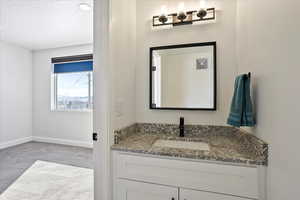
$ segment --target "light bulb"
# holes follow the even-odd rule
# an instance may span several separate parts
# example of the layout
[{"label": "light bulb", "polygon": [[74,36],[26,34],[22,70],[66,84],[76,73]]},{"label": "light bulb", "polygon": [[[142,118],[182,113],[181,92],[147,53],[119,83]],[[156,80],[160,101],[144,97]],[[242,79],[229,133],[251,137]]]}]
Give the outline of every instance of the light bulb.
[{"label": "light bulb", "polygon": [[166,6],[162,6],[161,9],[161,13],[158,19],[159,21],[160,22],[164,24],[165,23],[168,21],[167,14]]},{"label": "light bulb", "polygon": [[161,7],[161,11],[160,15],[166,16],[167,14],[167,9],[165,5]]},{"label": "light bulb", "polygon": [[206,9],[207,8],[207,4],[206,0],[200,0],[200,9]]},{"label": "light bulb", "polygon": [[184,12],[185,6],[184,2],[181,2],[178,7],[178,12],[181,13],[179,12]]},{"label": "light bulb", "polygon": [[197,16],[201,19],[203,19],[207,14],[207,5],[205,0],[200,0],[200,9],[197,14]]},{"label": "light bulb", "polygon": [[181,21],[182,23],[187,17],[187,16],[184,10],[185,8],[184,2],[183,2],[179,4],[178,8],[178,12],[177,19]]}]

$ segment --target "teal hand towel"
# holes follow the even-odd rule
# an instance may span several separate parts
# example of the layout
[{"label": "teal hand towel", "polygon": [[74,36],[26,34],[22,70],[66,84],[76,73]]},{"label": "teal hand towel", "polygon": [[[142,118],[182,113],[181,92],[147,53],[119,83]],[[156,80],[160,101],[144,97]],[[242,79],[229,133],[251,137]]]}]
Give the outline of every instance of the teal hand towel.
[{"label": "teal hand towel", "polygon": [[232,99],[231,107],[229,116],[227,122],[228,124],[236,127],[245,126],[251,126],[249,127],[255,126],[255,122],[252,104],[250,93],[250,77],[247,76],[249,75],[244,74],[238,76],[235,81],[234,95]]}]

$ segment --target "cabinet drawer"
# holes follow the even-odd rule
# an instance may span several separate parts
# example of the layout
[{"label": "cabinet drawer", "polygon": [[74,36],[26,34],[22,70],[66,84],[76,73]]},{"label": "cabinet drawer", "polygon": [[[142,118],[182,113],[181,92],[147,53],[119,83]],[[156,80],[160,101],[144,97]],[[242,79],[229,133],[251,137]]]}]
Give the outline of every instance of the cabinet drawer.
[{"label": "cabinet drawer", "polygon": [[130,181],[119,179],[117,182],[116,195],[113,200],[178,200],[178,188],[164,186],[158,185],[139,182],[134,181]]},{"label": "cabinet drawer", "polygon": [[257,168],[217,164],[193,161],[189,161],[157,158],[152,157],[131,155],[121,153],[117,153],[115,159],[116,168],[115,169],[115,174],[116,178],[123,178],[140,181],[160,184],[193,189],[198,190],[214,192],[239,196],[258,199],[258,172]]},{"label": "cabinet drawer", "polygon": [[249,200],[244,198],[232,196],[221,194],[212,193],[208,192],[199,191],[184,189],[180,189],[180,193],[179,191],[180,196],[179,199],[182,200]]}]

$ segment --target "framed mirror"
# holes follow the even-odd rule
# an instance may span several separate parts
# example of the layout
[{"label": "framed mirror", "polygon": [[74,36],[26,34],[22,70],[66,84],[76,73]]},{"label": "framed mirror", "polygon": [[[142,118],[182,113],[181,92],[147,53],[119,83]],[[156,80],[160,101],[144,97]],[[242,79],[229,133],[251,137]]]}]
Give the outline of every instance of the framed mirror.
[{"label": "framed mirror", "polygon": [[207,42],[205,43],[197,43],[177,45],[153,47],[150,48],[150,109],[181,110],[208,110],[212,111],[216,110],[216,42]]}]

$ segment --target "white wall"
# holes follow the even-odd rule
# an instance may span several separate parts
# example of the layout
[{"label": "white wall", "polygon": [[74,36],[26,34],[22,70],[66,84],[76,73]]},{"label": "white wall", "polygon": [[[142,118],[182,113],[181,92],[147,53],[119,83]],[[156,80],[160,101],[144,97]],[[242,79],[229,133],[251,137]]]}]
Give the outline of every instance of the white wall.
[{"label": "white wall", "polygon": [[91,146],[92,124],[92,112],[65,112],[51,111],[51,71],[52,67],[51,60],[52,57],[68,56],[75,55],[93,53],[92,45],[82,45],[80,46],[74,46],[62,48],[43,50],[33,52],[33,134],[34,138],[43,141],[62,142],[68,144],[87,146]]},{"label": "white wall", "polygon": [[257,126],[252,132],[269,143],[268,189],[268,199],[272,200],[295,199],[299,198],[300,163],[299,154],[300,149],[299,146],[300,137],[299,130],[299,119],[300,109],[299,105],[300,99],[300,82],[299,76],[300,72],[299,63],[300,29],[299,14],[300,1],[294,0],[267,0],[263,1],[259,0],[238,0],[237,34],[238,34],[238,57],[239,72],[252,72],[253,90],[253,95],[257,113]]},{"label": "white wall", "polygon": [[0,41],[0,149],[23,142],[31,140],[32,130],[32,51],[13,45],[6,43]]},{"label": "white wall", "polygon": [[136,11],[135,0],[113,0],[111,3],[111,15],[110,46],[112,73],[112,102],[113,111],[112,115],[113,129],[115,129],[127,126],[135,122],[135,83],[135,72],[136,50],[136,34],[135,30],[136,22],[135,23],[136,15],[135,16]]},{"label": "white wall", "polygon": [[[236,75],[236,22],[236,0],[211,1],[218,7],[217,17],[217,23],[197,26],[182,26],[169,30],[159,30],[153,31],[151,28],[151,22],[152,16],[159,14],[162,5],[167,5],[169,12],[177,11],[177,5],[183,0],[156,0],[152,1],[146,0],[139,0],[137,3],[137,34],[136,75],[136,116],[137,122],[145,122],[178,123],[180,115],[186,117],[187,123],[200,124],[213,124],[222,125],[226,124],[232,93],[235,75]],[[210,41],[217,41],[217,96],[217,112],[203,111],[165,111],[149,110],[149,47],[154,46],[162,46],[167,45],[200,42],[207,42]],[[192,10],[196,7],[199,7],[199,0],[185,0],[186,8]]]}]

